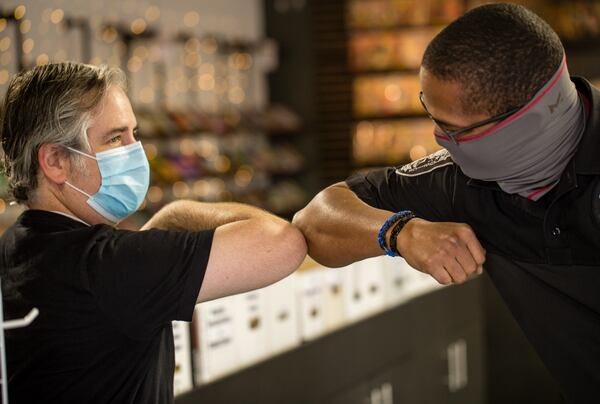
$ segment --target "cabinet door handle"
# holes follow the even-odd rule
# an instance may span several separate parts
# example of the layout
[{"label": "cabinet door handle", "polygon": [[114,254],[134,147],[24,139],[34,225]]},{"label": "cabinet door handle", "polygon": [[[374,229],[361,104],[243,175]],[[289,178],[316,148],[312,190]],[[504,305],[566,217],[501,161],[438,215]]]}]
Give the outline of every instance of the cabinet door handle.
[{"label": "cabinet door handle", "polygon": [[370,397],[370,404],[384,404],[381,390],[379,387],[371,390]]},{"label": "cabinet door handle", "polygon": [[391,383],[390,382],[386,382],[381,386],[382,396],[382,400],[383,404],[394,404],[393,395],[393,387]]},{"label": "cabinet door handle", "polygon": [[460,339],[450,344],[449,344],[446,350],[448,367],[448,387],[450,392],[455,392],[463,388],[468,384],[467,349],[467,344],[465,339]]},{"label": "cabinet door handle", "polygon": [[378,387],[371,390],[369,399],[367,400],[369,404],[393,404],[393,387],[390,382],[386,382]]}]

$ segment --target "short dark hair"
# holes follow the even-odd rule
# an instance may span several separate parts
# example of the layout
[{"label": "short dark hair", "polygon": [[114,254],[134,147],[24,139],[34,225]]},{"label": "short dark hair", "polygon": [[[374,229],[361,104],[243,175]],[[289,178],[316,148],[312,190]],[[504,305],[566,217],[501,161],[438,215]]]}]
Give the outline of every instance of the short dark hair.
[{"label": "short dark hair", "polygon": [[422,66],[440,80],[457,82],[463,91],[459,100],[464,113],[495,115],[527,103],[558,69],[563,57],[563,48],[559,37],[547,23],[531,11],[522,6],[511,4],[491,4],[472,9],[450,24],[435,37],[428,46],[423,57]]}]

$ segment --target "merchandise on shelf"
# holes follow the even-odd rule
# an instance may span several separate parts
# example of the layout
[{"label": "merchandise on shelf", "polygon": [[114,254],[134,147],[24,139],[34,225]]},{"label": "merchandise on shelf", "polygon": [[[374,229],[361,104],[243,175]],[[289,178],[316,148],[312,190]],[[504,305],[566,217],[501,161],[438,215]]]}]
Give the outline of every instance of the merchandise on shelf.
[{"label": "merchandise on shelf", "polygon": [[362,121],[354,126],[353,137],[353,154],[354,160],[359,166],[388,165],[395,165],[416,160],[434,152],[440,149],[433,135],[434,125],[429,119],[417,118],[392,121]]},{"label": "merchandise on shelf", "polygon": [[433,137],[433,125],[426,117],[419,99],[420,85],[418,73],[424,51],[433,37],[443,29],[444,25],[461,15],[468,3],[463,0],[450,1],[426,0],[422,1],[390,0],[348,0],[346,23],[350,33],[349,46],[349,68],[355,72],[352,95],[354,116],[360,120],[352,127],[353,158],[356,168],[403,164],[420,158],[439,149]]},{"label": "merchandise on shelf", "polygon": [[351,36],[349,47],[350,66],[354,71],[418,69],[425,49],[433,37],[440,31],[440,27],[423,27],[421,28],[408,28],[394,32],[390,31],[357,33]]},{"label": "merchandise on shelf", "polygon": [[[397,27],[426,25],[447,23],[458,17],[468,9],[491,2],[484,0],[424,0],[420,1],[408,0],[352,0],[348,1],[347,24],[351,29],[392,29]],[[511,2],[526,6],[544,18],[559,34],[563,39],[574,40],[597,37],[600,33],[600,2],[594,0],[582,1],[515,0]]]},{"label": "merchandise on shelf", "polygon": [[208,132],[216,134],[225,134],[242,128],[249,131],[262,132],[266,134],[294,133],[299,131],[301,124],[299,116],[285,106],[279,105],[272,105],[261,111],[251,110],[229,110],[218,113],[213,113],[197,108],[180,109],[176,110],[168,109],[151,109],[147,107],[139,108],[136,112],[140,135],[147,138],[176,138],[186,134],[192,134],[200,132]]},{"label": "merchandise on shelf", "polygon": [[[18,216],[24,209],[24,207],[11,202],[11,199],[9,195],[8,188],[7,178],[0,169],[0,236],[4,231],[5,229],[12,225]],[[0,158],[2,158],[2,153],[0,150]]]},{"label": "merchandise on shelf", "polygon": [[408,114],[406,115],[423,114],[423,109],[419,99],[420,85],[418,75],[414,74],[399,74],[395,73],[393,74],[360,76],[355,79],[353,85],[353,94],[354,112],[357,117],[365,118],[372,117]]},{"label": "merchandise on shelf", "polygon": [[[591,39],[597,40],[600,33],[600,2],[596,0],[574,1],[556,1],[534,0],[511,1],[529,8],[538,14],[551,25],[556,32],[560,35],[562,39],[572,41]],[[473,8],[480,5],[488,3],[488,1],[472,0],[469,3],[469,8]]]},{"label": "merchandise on shelf", "polygon": [[236,307],[234,299],[229,297],[215,300],[196,305],[194,312],[192,324],[193,373],[195,386],[204,384],[235,371],[239,368],[237,352],[239,346],[238,337],[235,333]]},{"label": "merchandise on shelf", "polygon": [[300,124],[298,116],[284,106],[275,106],[260,112],[230,112],[226,114],[209,114],[190,111],[143,110],[138,113],[140,132],[151,167],[151,186],[148,193],[145,209],[151,213],[171,200],[185,198],[207,201],[236,201],[256,205],[281,214],[288,214],[300,208],[306,201],[307,195],[294,178],[304,168],[304,158],[290,142],[270,142],[271,137],[283,133],[296,133]]},{"label": "merchandise on shelf", "polygon": [[174,384],[173,388],[175,396],[185,393],[193,389],[192,370],[192,352],[190,340],[190,327],[189,323],[181,321],[175,321],[172,323],[173,331],[175,364],[174,379]]},{"label": "merchandise on shelf", "polygon": [[431,24],[446,23],[460,16],[464,11],[464,0],[423,0],[419,1],[409,0],[349,0],[347,11],[347,25],[353,29],[370,29],[393,28],[397,26],[407,26]]},{"label": "merchandise on shelf", "polygon": [[303,341],[310,341],[424,294],[442,287],[433,278],[410,267],[403,258],[381,256],[372,258],[340,268],[325,268],[308,257],[295,273],[280,281],[263,289],[202,303],[196,306],[192,326],[192,335],[194,382],[197,386],[213,382],[258,362],[296,347]]},{"label": "merchandise on shelf", "polygon": [[[188,23],[175,31],[162,27],[161,23],[140,27],[123,20],[105,18],[102,14],[89,21],[92,36],[82,39],[81,48],[96,51],[82,60],[83,55],[70,49],[69,26],[64,24],[72,18],[61,8],[61,18],[52,22],[54,41],[36,41],[36,51],[48,53],[34,60],[25,51],[16,59],[25,61],[23,68],[69,59],[120,66],[127,75],[129,98],[135,107],[140,133],[151,167],[151,185],[145,202],[136,216],[125,221],[122,226],[136,228],[151,214],[173,199],[184,198],[206,201],[237,201],[250,203],[286,215],[302,207],[308,197],[298,182],[304,169],[304,158],[295,146],[295,139],[287,135],[299,133],[301,124],[299,116],[281,104],[264,107],[264,88],[260,84],[267,65],[275,66],[277,57],[272,40],[232,38],[229,32],[197,34]],[[51,10],[42,12],[41,21],[33,21],[34,26],[48,24]],[[8,45],[0,49],[3,63],[13,51]],[[3,67],[0,71],[0,87],[10,79]],[[276,135],[286,135],[272,142]],[[0,204],[0,215],[5,206]]]},{"label": "merchandise on shelf", "polygon": [[297,308],[297,301],[296,296],[293,292],[296,284],[297,274],[292,272],[292,274],[276,283],[271,285],[265,289],[267,304],[265,308],[267,351],[267,355],[280,353],[298,346],[301,342],[300,332],[299,315]]},{"label": "merchandise on shelf", "polygon": [[[395,0],[349,0],[347,4],[346,24],[349,30],[349,66],[355,73],[353,85],[353,102],[354,116],[361,119],[353,128],[353,155],[355,164],[359,167],[398,164],[414,160],[439,149],[432,136],[433,124],[425,119],[411,119],[410,115],[418,115],[423,113],[418,97],[420,86],[417,74],[407,72],[419,68],[423,52],[430,41],[446,24],[459,16],[467,9],[489,2],[485,1],[447,1],[427,0],[421,1]],[[565,40],[572,40],[597,38],[600,33],[600,1],[552,2],[537,0],[523,0],[515,2],[530,8],[544,17]],[[397,121],[366,121],[365,119],[389,117]],[[379,69],[386,73],[375,74]]]}]

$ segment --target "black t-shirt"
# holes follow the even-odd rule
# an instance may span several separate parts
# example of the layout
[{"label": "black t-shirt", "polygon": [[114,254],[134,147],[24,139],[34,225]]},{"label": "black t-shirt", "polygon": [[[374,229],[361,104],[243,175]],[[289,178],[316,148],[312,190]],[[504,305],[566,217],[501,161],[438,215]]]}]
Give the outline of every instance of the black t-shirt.
[{"label": "black t-shirt", "polygon": [[171,320],[190,321],[208,261],[214,231],[191,232],[154,230],[136,231],[119,230],[107,225],[89,226],[60,214],[37,210],[28,210],[0,237],[0,267],[2,271],[5,319],[22,317],[36,306],[40,314],[29,327],[6,331],[9,399],[12,404],[49,402],[66,403],[169,403],[173,401],[174,352]]},{"label": "black t-shirt", "polygon": [[487,252],[485,268],[513,315],[544,362],[561,386],[567,399],[577,403],[597,402],[600,395],[600,157],[600,92],[583,79],[573,78],[577,88],[585,97],[589,107],[587,125],[576,154],[563,173],[559,185],[537,202],[503,192],[496,183],[473,180],[464,175],[447,151],[443,150],[405,166],[378,170],[350,177],[346,182],[359,198],[369,205],[390,211],[411,210],[425,220],[461,222],[470,225]]}]

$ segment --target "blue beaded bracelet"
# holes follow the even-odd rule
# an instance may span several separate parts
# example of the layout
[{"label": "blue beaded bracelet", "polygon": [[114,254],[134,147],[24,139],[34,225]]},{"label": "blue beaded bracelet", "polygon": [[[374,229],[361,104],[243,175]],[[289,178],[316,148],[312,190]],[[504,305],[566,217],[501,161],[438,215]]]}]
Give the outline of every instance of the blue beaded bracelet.
[{"label": "blue beaded bracelet", "polygon": [[387,255],[393,257],[399,255],[387,246],[385,238],[386,233],[392,225],[405,217],[410,216],[414,216],[413,212],[406,210],[396,213],[386,220],[382,226],[379,232],[378,237],[378,241],[381,248]]}]

